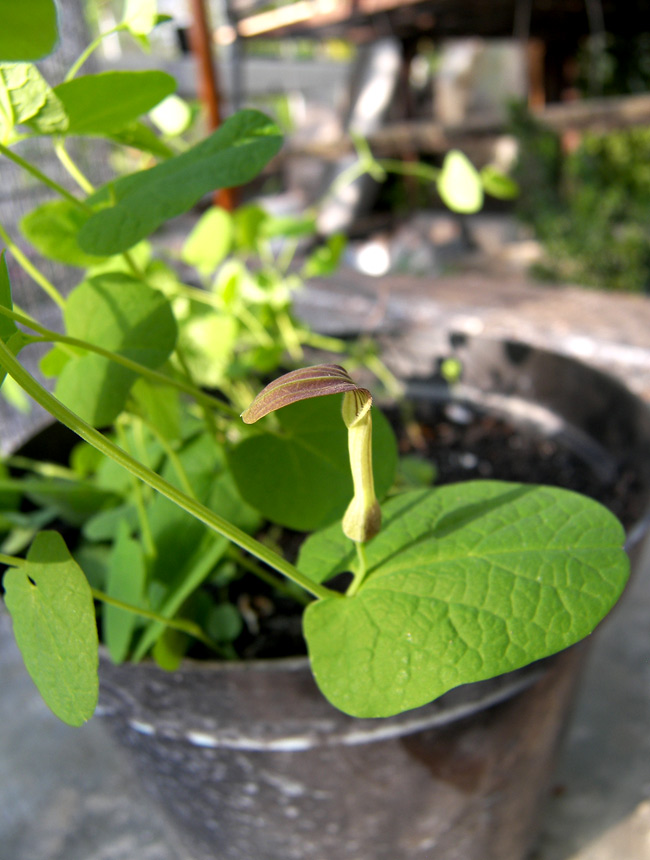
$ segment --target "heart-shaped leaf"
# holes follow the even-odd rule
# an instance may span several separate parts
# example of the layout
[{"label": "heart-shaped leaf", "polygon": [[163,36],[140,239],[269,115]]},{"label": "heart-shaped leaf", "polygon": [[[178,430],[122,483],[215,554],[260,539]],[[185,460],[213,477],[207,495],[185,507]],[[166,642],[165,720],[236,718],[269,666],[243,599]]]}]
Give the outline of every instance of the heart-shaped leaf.
[{"label": "heart-shaped leaf", "polygon": [[[122,355],[150,368],[156,368],[165,362],[175,347],[177,333],[175,321],[169,304],[161,293],[126,275],[119,273],[107,273],[86,280],[73,290],[67,300],[64,317],[68,334]],[[56,396],[85,420],[96,426],[106,426],[114,420],[123,408],[130,389],[137,377],[134,372],[98,354],[87,353],[67,362],[63,368],[55,389]]]},{"label": "heart-shaped leaf", "polygon": [[[367,545],[368,575],[354,597],[319,600],[307,608],[303,624],[315,676],[324,694],[336,707],[357,717],[387,716],[423,705],[458,685],[482,680],[520,667],[565,648],[591,633],[617,600],[628,578],[629,562],[622,548],[625,533],[615,517],[595,501],[562,489],[487,481],[451,485],[435,490],[413,491],[393,498],[385,505],[383,530]],[[356,570],[354,551],[336,526],[310,537],[304,544],[297,566],[308,576],[323,582],[338,571]]]},{"label": "heart-shaped leaf", "polygon": [[96,707],[98,692],[98,642],[92,594],[84,574],[70,555],[60,535],[55,532],[42,532],[35,538],[24,566],[8,570],[4,577],[5,601],[12,618],[15,636],[27,669],[47,704],[58,717],[67,723],[78,726],[90,718]]},{"label": "heart-shaped leaf", "polygon": [[[228,457],[230,468],[243,498],[271,521],[301,531],[310,531],[341,518],[353,495],[348,449],[347,432],[341,416],[341,402],[339,397],[316,397],[282,408],[276,415],[282,429],[280,433],[265,432],[245,439],[230,451]],[[373,465],[377,497],[382,498],[393,483],[397,459],[395,437],[384,415],[378,411],[373,414]]]},{"label": "heart-shaped leaf", "polygon": [[80,235],[80,245],[89,253],[97,255],[118,254],[149,235],[167,220],[188,211],[205,194],[218,188],[240,185],[250,181],[280,149],[282,138],[277,126],[258,111],[244,110],[232,116],[207,138],[185,152],[150,169],[126,176],[98,191],[90,201],[105,204],[115,200],[115,205],[99,210],[83,228]]}]

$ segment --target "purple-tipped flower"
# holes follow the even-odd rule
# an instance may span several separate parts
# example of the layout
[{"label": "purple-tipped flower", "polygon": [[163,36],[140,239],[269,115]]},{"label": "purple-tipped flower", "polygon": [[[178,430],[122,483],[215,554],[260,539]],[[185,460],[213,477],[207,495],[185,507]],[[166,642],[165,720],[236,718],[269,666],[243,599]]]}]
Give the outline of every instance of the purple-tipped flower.
[{"label": "purple-tipped flower", "polygon": [[343,530],[347,537],[357,542],[364,542],[377,535],[381,526],[381,511],[375,495],[372,465],[372,425],[371,414],[372,396],[368,390],[357,386],[344,368],[338,365],[320,365],[292,371],[273,381],[261,391],[242,415],[243,422],[250,424],[278,409],[299,401],[315,397],[343,393],[342,417],[348,429],[348,444],[354,489],[354,495],[343,518]]}]

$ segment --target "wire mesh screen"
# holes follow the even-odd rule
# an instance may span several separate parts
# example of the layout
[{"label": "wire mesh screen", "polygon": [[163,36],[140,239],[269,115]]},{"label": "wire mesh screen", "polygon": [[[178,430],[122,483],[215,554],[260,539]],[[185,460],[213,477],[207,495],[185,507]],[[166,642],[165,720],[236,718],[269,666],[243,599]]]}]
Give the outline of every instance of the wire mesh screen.
[{"label": "wire mesh screen", "polygon": [[[4,158],[0,163],[0,222],[11,238],[48,279],[65,295],[80,281],[81,271],[60,265],[39,256],[22,238],[19,225],[22,218],[37,205],[55,198],[55,194],[23,169]],[[60,41],[55,53],[36,65],[51,86],[62,82],[67,71],[88,44],[89,36],[80,0],[58,0]],[[7,259],[15,304],[49,328],[61,330],[60,311],[8,252]],[[0,397],[0,450],[4,453],[13,449],[48,421],[48,416],[33,403],[28,413],[21,412]],[[112,176],[108,161],[108,146],[102,140],[86,138],[70,141],[66,149],[92,184],[102,184]],[[56,156],[51,140],[44,138],[35,138],[16,145],[15,152],[38,166],[40,170],[73,193],[80,194],[80,190]],[[29,371],[46,384],[38,369],[38,361],[48,347],[29,346],[21,356]],[[83,67],[82,73],[98,70],[92,58]]]}]

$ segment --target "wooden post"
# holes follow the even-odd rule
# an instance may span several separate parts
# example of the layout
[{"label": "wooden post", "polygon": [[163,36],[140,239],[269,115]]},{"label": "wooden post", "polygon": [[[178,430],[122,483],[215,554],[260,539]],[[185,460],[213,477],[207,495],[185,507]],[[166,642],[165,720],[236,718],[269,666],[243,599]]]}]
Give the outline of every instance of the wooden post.
[{"label": "wooden post", "polygon": [[[208,14],[204,0],[189,0],[192,19],[190,31],[190,40],[192,52],[197,62],[198,82],[198,92],[200,100],[205,109],[208,127],[212,131],[219,127],[221,123],[221,105],[216,72],[213,59],[211,27],[209,23]],[[214,203],[230,211],[235,207],[235,194],[234,189],[221,189],[214,194]]]}]

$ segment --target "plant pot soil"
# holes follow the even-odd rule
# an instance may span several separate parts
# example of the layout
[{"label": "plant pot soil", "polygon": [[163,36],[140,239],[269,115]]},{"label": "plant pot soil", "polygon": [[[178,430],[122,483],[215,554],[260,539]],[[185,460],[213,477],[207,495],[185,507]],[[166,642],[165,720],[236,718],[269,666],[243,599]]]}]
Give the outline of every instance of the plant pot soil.
[{"label": "plant pot soil", "polygon": [[[429,706],[386,720],[358,720],[339,713],[318,693],[305,658],[218,663],[187,661],[181,670],[169,675],[151,664],[115,666],[103,659],[101,709],[119,740],[133,751],[144,780],[179,825],[194,860],[333,860],[522,860],[529,847],[574,693],[585,648],[582,644],[552,658],[496,679],[456,689]],[[517,345],[466,340],[458,344],[463,370],[463,382],[451,392],[439,376],[412,384],[411,447],[433,457],[446,480],[473,477],[472,472],[487,477],[562,484],[597,497],[623,518],[635,540],[641,534],[638,524],[650,498],[650,466],[644,454],[650,444],[650,416],[646,407],[615,380],[570,359]],[[537,465],[531,473],[531,453],[535,452]]]}]

